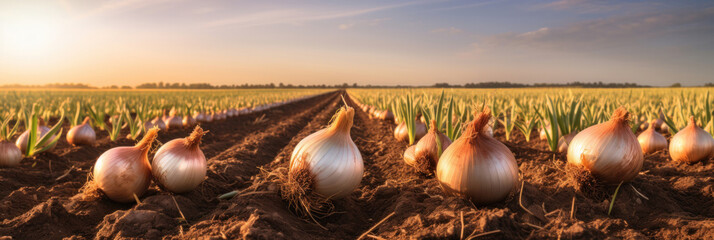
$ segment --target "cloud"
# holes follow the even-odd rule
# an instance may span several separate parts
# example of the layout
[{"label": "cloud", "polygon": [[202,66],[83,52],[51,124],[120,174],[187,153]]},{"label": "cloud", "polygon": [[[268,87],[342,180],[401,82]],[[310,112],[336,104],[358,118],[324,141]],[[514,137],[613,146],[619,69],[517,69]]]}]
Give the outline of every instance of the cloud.
[{"label": "cloud", "polygon": [[390,20],[390,18],[380,18],[376,19],[366,20],[352,22],[348,23],[341,24],[337,27],[341,30],[346,30],[354,27],[359,25],[368,26],[375,26],[381,24],[382,22]]},{"label": "cloud", "polygon": [[228,25],[240,27],[248,27],[281,24],[301,24],[307,22],[353,17],[371,13],[410,6],[426,4],[434,2],[433,0],[428,1],[422,1],[408,2],[354,10],[343,10],[323,11],[299,9],[282,9],[272,10],[234,17],[211,21],[206,24],[208,26],[226,26]]},{"label": "cloud", "polygon": [[609,12],[626,9],[636,9],[640,10],[651,9],[659,3],[646,1],[642,2],[631,2],[620,0],[559,0],[543,4],[537,5],[536,8],[541,9],[567,10],[571,10],[582,13],[588,13]]},{"label": "cloud", "polygon": [[706,8],[702,9],[670,10],[662,12],[649,13],[615,16],[607,18],[576,23],[559,27],[545,27],[532,31],[520,33],[507,33],[486,37],[482,42],[488,46],[507,46],[530,47],[552,49],[590,49],[629,44],[640,44],[650,39],[665,36],[686,36],[706,34],[710,36],[714,35],[714,8]]},{"label": "cloud", "polygon": [[465,9],[481,7],[484,6],[500,2],[503,2],[503,0],[492,0],[494,1],[473,2],[466,4],[459,5],[446,7],[432,9],[431,11],[440,11],[457,10],[461,10]]},{"label": "cloud", "polygon": [[431,33],[443,33],[453,35],[463,33],[463,30],[453,27],[449,27],[447,28],[441,28],[432,30]]}]

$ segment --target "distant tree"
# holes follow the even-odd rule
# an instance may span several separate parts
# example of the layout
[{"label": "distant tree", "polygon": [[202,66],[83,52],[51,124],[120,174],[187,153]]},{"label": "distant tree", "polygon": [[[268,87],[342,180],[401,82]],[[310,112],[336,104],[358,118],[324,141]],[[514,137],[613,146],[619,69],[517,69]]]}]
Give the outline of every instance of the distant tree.
[{"label": "distant tree", "polygon": [[679,83],[675,83],[669,86],[672,88],[680,88],[681,86],[681,84]]}]

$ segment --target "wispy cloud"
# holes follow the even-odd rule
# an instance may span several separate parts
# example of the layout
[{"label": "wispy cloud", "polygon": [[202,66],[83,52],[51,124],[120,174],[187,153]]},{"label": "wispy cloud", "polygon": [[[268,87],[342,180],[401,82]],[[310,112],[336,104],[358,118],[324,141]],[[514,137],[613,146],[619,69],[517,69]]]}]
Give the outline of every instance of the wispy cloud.
[{"label": "wispy cloud", "polygon": [[375,19],[356,21],[352,21],[354,22],[340,24],[338,27],[341,30],[346,30],[360,25],[367,26],[375,26],[380,24],[383,22],[390,20],[392,18],[377,18],[379,19]]},{"label": "wispy cloud", "polygon": [[405,7],[426,4],[436,2],[432,0],[428,1],[418,1],[387,5],[370,8],[351,10],[344,10],[322,11],[307,9],[280,9],[272,10],[234,17],[216,20],[207,23],[206,26],[224,26],[229,25],[239,27],[248,27],[281,24],[300,24],[308,22],[342,18],[359,16],[375,12],[383,11]]},{"label": "wispy cloud", "polygon": [[647,1],[639,2],[634,2],[619,0],[558,0],[552,2],[536,5],[536,8],[541,9],[568,10],[583,13],[590,13],[609,12],[626,9],[648,10],[652,9],[660,3]]},{"label": "wispy cloud", "polygon": [[80,16],[80,18],[84,18],[91,17],[108,13],[147,7],[155,5],[160,4],[166,3],[174,1],[181,1],[179,0],[120,0],[116,1],[109,1],[89,11],[85,14]]},{"label": "wispy cloud", "polygon": [[714,8],[701,9],[671,10],[660,12],[615,16],[598,20],[586,21],[558,27],[545,27],[532,31],[520,33],[505,33],[485,38],[482,42],[489,46],[510,46],[531,47],[543,49],[571,49],[576,50],[593,49],[612,46],[620,46],[630,44],[641,44],[650,39],[656,39],[663,36],[692,35],[705,34],[710,37],[714,36]]},{"label": "wispy cloud", "polygon": [[453,27],[449,27],[447,28],[440,28],[432,30],[431,33],[440,33],[454,35],[463,33],[463,30]]},{"label": "wispy cloud", "polygon": [[491,1],[471,2],[471,3],[452,6],[437,8],[430,10],[433,11],[441,11],[456,10],[460,10],[474,8],[490,5],[496,3],[503,2],[503,0],[493,0]]}]

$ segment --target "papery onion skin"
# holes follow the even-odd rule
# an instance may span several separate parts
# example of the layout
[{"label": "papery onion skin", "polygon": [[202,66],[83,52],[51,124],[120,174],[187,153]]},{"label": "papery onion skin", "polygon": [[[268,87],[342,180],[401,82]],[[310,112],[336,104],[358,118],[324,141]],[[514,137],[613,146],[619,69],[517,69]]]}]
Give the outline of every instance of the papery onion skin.
[{"label": "papery onion skin", "polygon": [[151,182],[151,178],[152,174],[147,155],[152,143],[157,138],[158,128],[152,128],[136,146],[130,147],[118,147],[110,149],[101,155],[97,160],[94,166],[93,176],[95,184],[108,198],[114,201],[125,203],[134,201],[134,193],[138,198],[147,190]]},{"label": "papery onion skin", "polygon": [[297,174],[302,171],[307,170],[311,176],[314,176],[313,188],[316,193],[328,198],[341,198],[350,195],[360,183],[363,175],[364,169],[363,160],[360,152],[350,137],[350,130],[353,123],[354,109],[350,107],[345,107],[340,110],[330,127],[318,131],[301,140],[296,146],[291,156],[290,163],[289,174]]},{"label": "papery onion skin", "polygon": [[7,141],[3,139],[4,140],[0,140],[0,167],[14,167],[19,166],[22,159],[22,153],[19,148],[12,143]]},{"label": "papery onion skin", "polygon": [[567,156],[568,163],[589,171],[597,179],[606,183],[614,184],[630,181],[636,177],[641,169],[644,161],[642,150],[628,123],[629,119],[629,114],[623,107],[619,107],[614,113],[611,119],[607,122],[595,125],[587,128],[576,135],[569,145]]},{"label": "papery onion skin", "polygon": [[71,144],[76,146],[79,145],[93,145],[96,140],[96,134],[92,127],[88,124],[90,119],[88,117],[84,119],[82,124],[72,127],[68,132],[66,136],[66,140]]},{"label": "papery onion skin", "polygon": [[[667,148],[667,139],[656,131],[654,127],[651,127],[641,133],[637,138],[638,141],[644,154],[649,154]],[[655,126],[655,122],[654,119],[649,126]]]},{"label": "papery onion skin", "polygon": [[183,193],[188,192],[196,188],[204,180],[207,169],[206,160],[204,155],[199,146],[201,138],[205,133],[198,125],[191,135],[187,138],[175,139],[170,141],[163,145],[157,150],[152,163],[152,174],[158,183],[167,190],[176,193]]},{"label": "papery onion skin", "polygon": [[485,204],[497,202],[506,198],[518,185],[518,165],[512,152],[502,143],[484,133],[483,129],[491,117],[490,112],[487,108],[476,116],[475,120],[470,123],[463,135],[451,144],[443,153],[437,165],[436,172],[436,177],[444,190],[448,193],[467,198],[476,204]]},{"label": "papery onion skin", "polygon": [[669,147],[669,153],[673,160],[692,164],[709,158],[714,148],[714,138],[708,133],[697,126],[693,117],[690,117],[689,123],[687,126],[672,137]]}]

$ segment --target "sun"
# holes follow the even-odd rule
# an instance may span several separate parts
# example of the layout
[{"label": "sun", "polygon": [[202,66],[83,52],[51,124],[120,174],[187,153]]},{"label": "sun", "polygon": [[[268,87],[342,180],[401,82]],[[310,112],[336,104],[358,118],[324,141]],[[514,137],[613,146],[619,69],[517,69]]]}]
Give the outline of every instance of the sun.
[{"label": "sun", "polygon": [[0,54],[15,57],[37,57],[46,56],[53,48],[60,47],[55,45],[60,29],[60,23],[57,19],[50,15],[24,14],[14,14],[0,17]]}]

